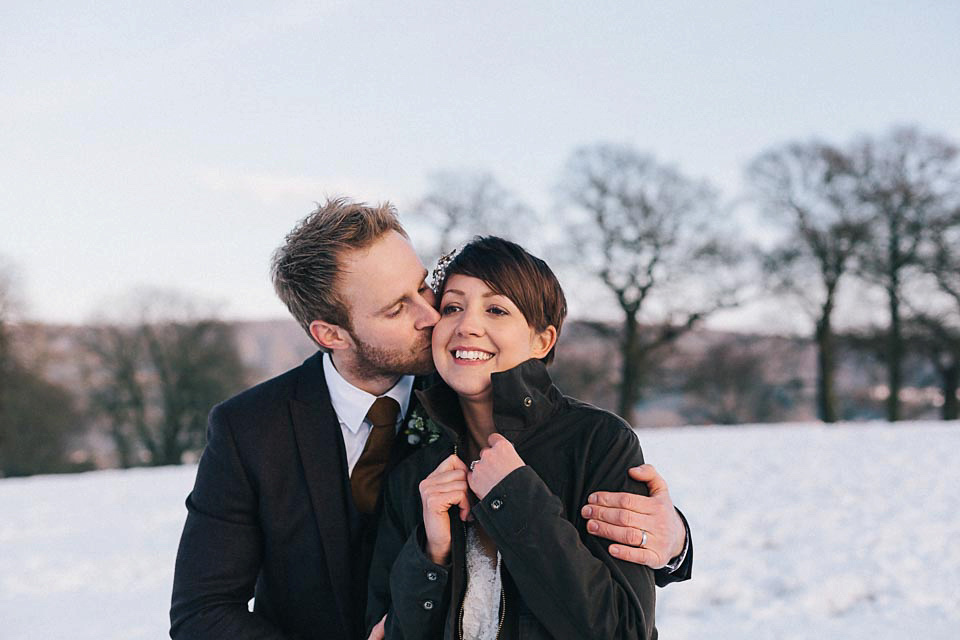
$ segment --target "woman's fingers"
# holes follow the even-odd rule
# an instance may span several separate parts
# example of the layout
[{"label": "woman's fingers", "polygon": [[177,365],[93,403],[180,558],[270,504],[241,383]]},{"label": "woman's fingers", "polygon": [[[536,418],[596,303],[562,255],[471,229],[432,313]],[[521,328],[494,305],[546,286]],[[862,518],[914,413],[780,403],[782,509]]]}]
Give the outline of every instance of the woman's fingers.
[{"label": "woman's fingers", "polygon": [[467,470],[467,465],[456,455],[452,454],[444,459],[437,467],[433,473],[441,471],[447,471],[453,469],[458,469]]},{"label": "woman's fingers", "polygon": [[437,491],[431,494],[429,498],[429,502],[432,509],[437,512],[444,512],[448,510],[450,506],[460,504],[462,499],[465,498],[465,490],[461,489],[446,491]]},{"label": "woman's fingers", "polygon": [[467,489],[467,487],[465,487],[457,504],[459,505],[460,518],[462,522],[466,522],[469,518],[470,514],[471,505]]},{"label": "woman's fingers", "polygon": [[469,503],[467,497],[467,467],[457,456],[451,455],[439,463],[436,469],[420,482],[419,489],[423,511],[423,518],[427,542],[426,551],[433,562],[443,565],[449,557],[451,540],[449,517],[447,513],[451,506],[458,505],[463,519],[464,513],[469,511]]},{"label": "woman's fingers", "polygon": [[459,457],[451,455],[440,463],[435,470],[420,483],[419,488],[423,505],[425,510],[437,514],[444,513],[453,505],[458,505],[461,520],[465,521],[469,518],[470,507],[468,492],[467,467]]},{"label": "woman's fingers", "polygon": [[435,471],[423,480],[429,484],[438,484],[459,479],[466,479],[467,475],[466,470],[454,469],[455,470],[439,471]]},{"label": "woman's fingers", "polygon": [[466,479],[462,480],[458,480],[441,483],[430,486],[427,490],[427,493],[431,495],[436,495],[460,492],[466,494],[468,486]]}]

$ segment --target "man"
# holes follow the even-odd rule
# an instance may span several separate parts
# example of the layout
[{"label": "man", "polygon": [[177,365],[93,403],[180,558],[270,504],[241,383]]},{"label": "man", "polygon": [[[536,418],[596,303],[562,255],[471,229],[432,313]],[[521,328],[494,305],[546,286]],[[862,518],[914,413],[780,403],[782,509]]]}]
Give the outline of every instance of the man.
[{"label": "man", "polygon": [[[293,230],[273,258],[273,279],[276,292],[322,351],[298,367],[219,404],[210,413],[207,446],[200,461],[195,486],[187,500],[188,513],[177,558],[171,612],[171,638],[348,639],[362,637],[367,573],[376,524],[376,510],[382,476],[414,448],[397,430],[412,409],[411,391],[433,368],[429,336],[439,316],[422,266],[389,204],[374,208],[337,198],[316,209]],[[613,555],[657,568],[657,584],[689,578],[692,556],[687,527],[673,507],[662,479],[648,465],[630,473],[649,484],[651,497],[598,493],[583,510],[596,534],[622,543],[611,546]],[[670,559],[677,568],[661,568]],[[255,595],[252,613],[247,602]]]}]

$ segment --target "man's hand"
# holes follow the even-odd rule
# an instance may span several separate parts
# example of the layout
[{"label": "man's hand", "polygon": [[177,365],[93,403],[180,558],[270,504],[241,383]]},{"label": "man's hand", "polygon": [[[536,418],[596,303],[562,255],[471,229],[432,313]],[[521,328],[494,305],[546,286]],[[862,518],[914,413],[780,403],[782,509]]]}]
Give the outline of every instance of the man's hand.
[{"label": "man's hand", "polygon": [[509,474],[516,469],[526,465],[517,453],[512,443],[503,436],[497,433],[492,433],[488,439],[488,446],[480,452],[480,459],[473,463],[467,477],[470,488],[479,499],[484,499],[488,492]]},{"label": "man's hand", "polygon": [[386,617],[386,613],[377,624],[373,627],[367,640],[384,640],[385,636],[385,623]]},{"label": "man's hand", "polygon": [[466,521],[469,513],[470,506],[467,494],[467,466],[455,455],[451,455],[440,463],[436,469],[419,483],[419,488],[427,546],[426,553],[435,564],[446,564],[449,558],[451,546],[450,520],[447,512],[452,505],[459,505],[461,520]]},{"label": "man's hand", "polygon": [[609,552],[616,558],[659,569],[683,551],[685,540],[685,528],[672,503],[666,482],[650,464],[629,469],[629,476],[637,481],[646,482],[650,493],[649,497],[630,493],[596,492],[588,497],[589,504],[582,508],[582,515],[587,521],[587,529],[591,534],[621,543],[609,545]]}]

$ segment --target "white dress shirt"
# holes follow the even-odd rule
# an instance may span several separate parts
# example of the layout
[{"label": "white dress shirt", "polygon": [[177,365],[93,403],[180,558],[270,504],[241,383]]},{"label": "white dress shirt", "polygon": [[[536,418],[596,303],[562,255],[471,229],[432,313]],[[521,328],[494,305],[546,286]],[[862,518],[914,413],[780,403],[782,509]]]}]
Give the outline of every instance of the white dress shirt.
[{"label": "white dress shirt", "polygon": [[[325,378],[333,408],[338,418],[345,447],[348,469],[350,476],[362,452],[373,427],[366,417],[367,412],[378,397],[354,386],[340,375],[333,363],[329,353],[323,353],[323,366]],[[401,424],[408,408],[414,380],[414,375],[404,376],[389,390],[382,395],[398,401],[400,408],[397,420],[397,428]]]}]

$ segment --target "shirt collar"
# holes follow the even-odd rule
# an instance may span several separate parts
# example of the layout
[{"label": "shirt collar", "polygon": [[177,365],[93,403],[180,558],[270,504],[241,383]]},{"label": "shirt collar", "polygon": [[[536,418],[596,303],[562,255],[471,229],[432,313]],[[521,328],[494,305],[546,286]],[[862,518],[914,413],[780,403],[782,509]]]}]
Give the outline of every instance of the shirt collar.
[{"label": "shirt collar", "polygon": [[[344,378],[336,369],[329,354],[323,353],[323,368],[332,406],[340,422],[353,433],[357,433],[373,403],[378,397],[354,386]],[[400,407],[399,418],[405,416],[409,405],[414,376],[407,375],[401,377],[395,385],[383,395],[397,401]]]}]

